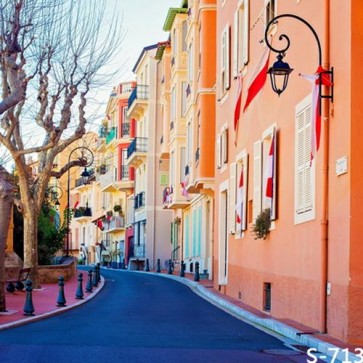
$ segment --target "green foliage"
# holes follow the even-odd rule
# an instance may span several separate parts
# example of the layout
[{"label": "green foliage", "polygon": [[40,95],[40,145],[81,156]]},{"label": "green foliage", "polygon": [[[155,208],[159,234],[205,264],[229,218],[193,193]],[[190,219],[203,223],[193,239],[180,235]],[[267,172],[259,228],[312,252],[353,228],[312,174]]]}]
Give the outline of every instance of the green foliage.
[{"label": "green foliage", "polygon": [[253,232],[255,235],[255,239],[266,239],[266,238],[270,231],[271,224],[270,213],[270,209],[268,208],[264,210],[257,216],[254,226],[253,224]]},{"label": "green foliage", "polygon": [[52,259],[58,251],[62,249],[64,245],[64,239],[67,233],[66,214],[62,226],[57,226],[56,219],[56,211],[48,204],[44,202],[41,212],[39,216],[38,227],[38,260],[40,265],[52,264]]}]

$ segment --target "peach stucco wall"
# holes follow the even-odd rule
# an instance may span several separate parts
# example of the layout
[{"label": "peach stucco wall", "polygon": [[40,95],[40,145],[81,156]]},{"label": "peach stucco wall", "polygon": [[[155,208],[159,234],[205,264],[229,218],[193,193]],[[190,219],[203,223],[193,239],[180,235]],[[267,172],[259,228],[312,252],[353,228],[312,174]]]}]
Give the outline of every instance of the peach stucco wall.
[{"label": "peach stucco wall", "polygon": [[[228,236],[228,283],[220,290],[262,311],[263,282],[272,282],[272,303],[271,314],[278,318],[289,318],[320,331],[324,331],[324,317],[325,267],[324,257],[327,250],[327,281],[330,285],[330,293],[327,297],[326,327],[328,333],[338,338],[353,342],[361,342],[363,335],[363,315],[361,305],[363,294],[363,245],[360,231],[363,218],[362,157],[363,114],[361,85],[363,76],[361,70],[363,29],[361,23],[363,12],[363,4],[357,1],[347,2],[319,0],[294,2],[278,1],[277,15],[285,13],[295,14],[307,20],[318,34],[323,52],[323,66],[334,65],[334,103],[326,106],[323,121],[321,145],[316,159],[315,194],[315,220],[294,225],[295,106],[311,93],[311,85],[301,77],[299,73],[314,73],[318,64],[318,52],[316,42],[309,29],[295,19],[281,19],[278,25],[278,34],[286,33],[292,42],[284,60],[295,70],[290,77],[288,88],[280,97],[273,93],[268,81],[239,120],[239,133],[237,147],[230,140],[228,149],[229,163],[234,162],[238,153],[245,150],[249,156],[248,189],[248,202],[253,200],[253,143],[260,139],[267,128],[275,123],[278,133],[277,188],[277,221],[266,240],[255,240],[251,232],[252,222],[242,238]],[[264,46],[258,41],[263,38],[265,24],[261,16],[263,2],[250,2],[250,58],[243,81],[242,106],[246,98],[249,81],[264,51]],[[233,136],[233,119],[237,82],[232,76],[230,90],[216,105],[216,132],[228,121],[229,133]],[[238,2],[230,1],[217,1],[217,54],[220,52],[220,35],[227,23],[233,26],[233,17]],[[324,179],[327,172],[328,186],[328,237],[326,250],[322,232],[324,227]],[[341,175],[336,175],[336,161],[346,156],[348,160],[348,172]],[[216,185],[220,184],[229,179],[229,167],[216,171]],[[215,220],[215,241],[219,240],[219,217],[217,212]],[[215,267],[217,272],[218,248],[219,244],[215,243]],[[275,37],[272,44],[278,49],[280,41]],[[275,61],[276,54],[271,52],[270,64]],[[220,211],[218,195],[216,201],[216,211]],[[325,156],[328,161],[328,167],[324,166]],[[217,75],[220,60],[217,56]]]}]

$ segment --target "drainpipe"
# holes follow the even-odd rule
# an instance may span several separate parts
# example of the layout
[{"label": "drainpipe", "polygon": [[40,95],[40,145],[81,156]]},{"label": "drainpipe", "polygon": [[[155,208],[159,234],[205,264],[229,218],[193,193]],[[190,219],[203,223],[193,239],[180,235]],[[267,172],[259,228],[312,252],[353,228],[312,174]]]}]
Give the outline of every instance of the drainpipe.
[{"label": "drainpipe", "polygon": [[[329,130],[329,105],[330,99],[322,99],[322,120],[324,140],[323,145],[323,160],[322,173],[323,178],[322,183],[321,228],[321,287],[320,310],[320,326],[319,328],[321,333],[327,333],[327,294],[328,272],[329,268],[328,263],[328,227],[329,205],[329,143],[330,139]],[[329,0],[324,0],[324,34],[323,61],[322,65],[325,69],[329,69],[330,65],[330,7]]]}]

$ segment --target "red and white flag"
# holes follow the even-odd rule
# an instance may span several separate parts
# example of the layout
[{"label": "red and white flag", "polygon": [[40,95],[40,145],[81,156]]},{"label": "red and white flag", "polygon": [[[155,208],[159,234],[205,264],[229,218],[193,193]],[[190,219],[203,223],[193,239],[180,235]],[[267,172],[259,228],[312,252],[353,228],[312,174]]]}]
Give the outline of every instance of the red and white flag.
[{"label": "red and white flag", "polygon": [[240,114],[241,109],[242,93],[242,76],[240,72],[239,71],[237,78],[237,94],[235,107],[234,114],[234,121],[235,141],[235,145],[237,145],[238,137],[238,130]]},{"label": "red and white flag", "polygon": [[319,66],[315,74],[311,75],[301,74],[300,75],[311,83],[312,83],[312,114],[311,137],[311,149],[310,166],[314,158],[315,158],[320,146],[321,130],[321,122],[320,97],[320,79],[322,85],[327,86],[332,86],[332,82],[331,82],[329,77],[325,74],[319,75],[326,71],[322,66]]},{"label": "red and white flag", "polygon": [[[275,136],[273,133],[270,148],[268,156],[267,170],[266,189],[266,197],[269,198],[273,199],[274,195],[274,178],[275,158]],[[272,212],[272,207],[271,210]]]},{"label": "red and white flag", "polygon": [[245,195],[244,186],[244,179],[243,168],[242,166],[237,192],[236,211],[236,222],[241,225],[241,231],[243,228],[243,222],[242,224],[243,219],[244,199],[244,193]]},{"label": "red and white flag", "polygon": [[262,89],[266,81],[269,62],[270,49],[267,46],[252,78],[252,80],[248,88],[247,98],[243,109],[243,113],[247,109],[249,105],[255,97]]}]

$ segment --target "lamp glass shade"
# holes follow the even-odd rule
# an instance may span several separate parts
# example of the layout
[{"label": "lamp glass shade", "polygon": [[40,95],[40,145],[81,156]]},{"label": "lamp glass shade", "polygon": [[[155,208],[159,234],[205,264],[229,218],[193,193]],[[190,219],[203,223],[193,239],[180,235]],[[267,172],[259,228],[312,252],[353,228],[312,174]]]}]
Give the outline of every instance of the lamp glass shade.
[{"label": "lamp glass shade", "polygon": [[289,74],[294,70],[290,68],[290,67],[288,63],[282,61],[283,56],[280,53],[277,57],[278,60],[269,69],[267,72],[270,76],[271,85],[274,92],[275,92],[279,95],[286,89],[288,82]]},{"label": "lamp glass shade", "polygon": [[85,167],[83,172],[81,173],[82,181],[84,185],[88,184],[90,175],[90,173],[87,169],[86,167]]}]

